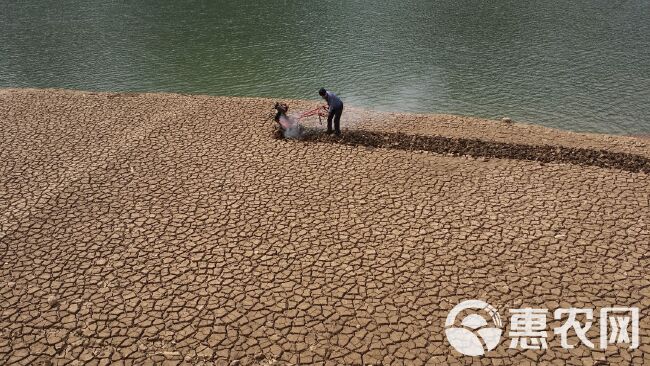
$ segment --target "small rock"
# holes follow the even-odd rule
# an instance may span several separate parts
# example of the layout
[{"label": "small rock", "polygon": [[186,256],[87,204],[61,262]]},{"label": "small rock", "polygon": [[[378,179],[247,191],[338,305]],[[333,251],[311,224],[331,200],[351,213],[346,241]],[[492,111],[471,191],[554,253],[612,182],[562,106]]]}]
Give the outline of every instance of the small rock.
[{"label": "small rock", "polygon": [[15,287],[16,283],[14,282],[8,282],[7,285],[7,287],[11,288]]},{"label": "small rock", "polygon": [[177,351],[164,351],[166,352],[162,352],[162,354],[166,359],[171,360],[179,360],[181,357],[181,353]]},{"label": "small rock", "polygon": [[503,117],[501,121],[504,123],[508,124],[512,124],[513,122],[511,118],[507,117]]},{"label": "small rock", "polygon": [[231,366],[239,366],[240,364],[240,360],[235,360],[231,362],[230,365]]},{"label": "small rock", "polygon": [[52,307],[55,307],[59,305],[59,300],[57,296],[55,295],[49,295],[47,299],[48,304]]},{"label": "small rock", "polygon": [[138,347],[139,350],[143,352],[145,352],[147,350],[147,346],[143,344],[139,344]]}]

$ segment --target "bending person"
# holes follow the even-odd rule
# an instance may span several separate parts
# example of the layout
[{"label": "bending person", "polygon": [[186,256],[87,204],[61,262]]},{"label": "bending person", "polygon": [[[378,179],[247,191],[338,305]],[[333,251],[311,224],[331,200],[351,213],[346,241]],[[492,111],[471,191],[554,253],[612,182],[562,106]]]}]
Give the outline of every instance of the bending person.
[{"label": "bending person", "polygon": [[[328,121],[327,128],[327,133],[330,134],[333,132],[338,136],[341,134],[340,127],[340,121],[343,110],[343,103],[340,98],[336,96],[333,92],[328,91],[322,87],[319,91],[319,95],[326,100],[329,107]],[[332,130],[332,122],[334,122],[334,130]]]}]

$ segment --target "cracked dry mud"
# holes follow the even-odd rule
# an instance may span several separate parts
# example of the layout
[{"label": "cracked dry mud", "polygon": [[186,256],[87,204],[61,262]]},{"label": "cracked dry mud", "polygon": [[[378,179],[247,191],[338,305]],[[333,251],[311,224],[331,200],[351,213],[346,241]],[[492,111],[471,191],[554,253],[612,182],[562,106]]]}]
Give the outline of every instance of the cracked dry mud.
[{"label": "cracked dry mud", "polygon": [[[241,365],[299,364],[482,364],[650,364],[650,230],[650,179],[646,173],[582,165],[509,159],[456,157],[425,152],[272,139],[273,123],[265,119],[273,102],[264,99],[146,94],[112,94],[33,90],[0,90],[0,364],[78,364],[141,363]],[[552,329],[562,324],[548,316],[548,351],[508,350],[510,338],[503,336],[500,345],[485,358],[464,357],[451,347],[444,337],[444,320],[450,309],[464,299],[483,299],[497,308],[508,326],[508,308],[582,307],[638,306],[641,313],[639,350],[614,345],[603,351],[581,345],[563,350]],[[355,121],[357,129],[527,144],[545,144],[650,156],[647,140],[571,133],[522,125],[511,126],[453,116],[369,115]],[[597,343],[597,323],[587,334]],[[348,110],[348,118],[361,115]]]}]

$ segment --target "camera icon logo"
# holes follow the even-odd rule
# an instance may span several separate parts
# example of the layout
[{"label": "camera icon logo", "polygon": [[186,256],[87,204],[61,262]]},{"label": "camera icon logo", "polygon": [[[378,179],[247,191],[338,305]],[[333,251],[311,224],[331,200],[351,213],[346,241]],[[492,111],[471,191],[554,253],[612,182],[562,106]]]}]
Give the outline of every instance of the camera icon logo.
[{"label": "camera icon logo", "polygon": [[[502,322],[497,310],[486,302],[479,300],[466,300],[455,306],[449,313],[445,322],[445,333],[450,344],[459,352],[468,356],[480,356],[496,348],[501,338],[502,332]],[[458,315],[468,309],[475,310],[473,314],[470,314],[464,317],[458,326],[456,322]],[[487,314],[493,325],[489,326],[486,316],[477,314],[480,312]]]}]

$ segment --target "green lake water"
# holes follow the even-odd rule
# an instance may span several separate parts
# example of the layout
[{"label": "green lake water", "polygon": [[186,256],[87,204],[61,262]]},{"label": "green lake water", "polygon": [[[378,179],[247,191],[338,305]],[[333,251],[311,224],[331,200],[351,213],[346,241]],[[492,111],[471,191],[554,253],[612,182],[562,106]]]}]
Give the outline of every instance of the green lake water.
[{"label": "green lake water", "polygon": [[625,134],[650,134],[650,0],[511,1],[505,0],[301,1],[297,0],[257,1],[83,1],[5,0],[0,2],[0,87],[45,87],[108,91],[162,91],[219,95],[315,99],[321,85],[338,93],[347,105],[387,111],[450,113],[492,118],[506,117],[564,129]]}]

